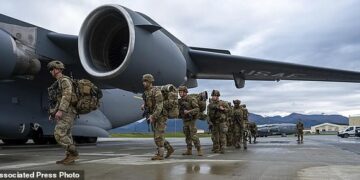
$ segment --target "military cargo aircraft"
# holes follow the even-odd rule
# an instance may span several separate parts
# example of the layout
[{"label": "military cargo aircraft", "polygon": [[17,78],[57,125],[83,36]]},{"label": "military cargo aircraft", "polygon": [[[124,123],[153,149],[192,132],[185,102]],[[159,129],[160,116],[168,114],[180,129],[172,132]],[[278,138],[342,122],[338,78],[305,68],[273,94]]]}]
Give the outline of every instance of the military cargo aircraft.
[{"label": "military cargo aircraft", "polygon": [[284,135],[296,134],[296,124],[288,123],[282,123],[278,124],[268,124],[258,125],[258,136],[265,137],[273,135]]},{"label": "military cargo aircraft", "polygon": [[84,21],[78,36],[63,34],[51,31],[41,27],[0,14],[0,119],[0,138],[5,143],[21,144],[32,138],[36,144],[43,144],[51,141],[55,122],[48,122],[48,105],[47,88],[53,80],[46,68],[46,64],[52,60],[61,60],[66,66],[65,73],[77,79],[85,78],[91,80],[102,89],[104,95],[100,109],[86,115],[81,115],[74,125],[73,134],[77,142],[96,142],[97,137],[108,136],[108,130],[139,120],[142,113],[139,108],[143,101],[137,95],[143,91],[141,80],[143,74],[148,73],[153,74],[156,80],[156,86],[171,83],[177,86],[186,85],[191,88],[197,86],[197,79],[222,79],[233,80],[237,88],[243,88],[246,80],[278,81],[283,80],[324,81],[349,82],[360,82],[360,72],[324,68],[231,55],[228,50],[193,47],[186,45],[149,17],[143,14],[119,5],[103,5],[92,11]]}]

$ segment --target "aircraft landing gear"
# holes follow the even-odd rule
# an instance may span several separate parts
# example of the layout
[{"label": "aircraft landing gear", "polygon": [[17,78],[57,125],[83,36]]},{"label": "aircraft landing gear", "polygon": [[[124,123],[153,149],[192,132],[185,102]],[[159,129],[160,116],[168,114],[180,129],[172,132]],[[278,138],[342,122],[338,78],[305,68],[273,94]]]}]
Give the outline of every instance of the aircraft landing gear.
[{"label": "aircraft landing gear", "polygon": [[29,139],[2,139],[3,143],[7,145],[21,145],[25,144],[28,140]]},{"label": "aircraft landing gear", "polygon": [[78,137],[74,137],[74,141],[78,144],[92,143],[96,143],[97,141],[97,137],[84,137],[76,136]]}]

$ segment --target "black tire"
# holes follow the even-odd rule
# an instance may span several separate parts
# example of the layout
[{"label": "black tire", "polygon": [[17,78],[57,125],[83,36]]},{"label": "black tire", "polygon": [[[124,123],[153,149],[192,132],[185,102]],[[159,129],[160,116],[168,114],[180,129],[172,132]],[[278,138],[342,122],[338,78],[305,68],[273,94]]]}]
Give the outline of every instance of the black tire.
[{"label": "black tire", "polygon": [[87,143],[96,143],[97,141],[97,137],[87,137],[86,139]]},{"label": "black tire", "polygon": [[35,144],[39,145],[43,145],[48,143],[48,139],[43,136],[43,132],[41,128],[39,129],[37,129],[39,130],[33,133],[33,137],[32,138]]},{"label": "black tire", "polygon": [[27,144],[25,143],[29,140],[27,139],[3,139],[1,140],[5,143],[3,144],[10,145],[22,145]]},{"label": "black tire", "polygon": [[348,138],[349,136],[349,134],[344,134],[344,136],[343,134],[344,138]]}]

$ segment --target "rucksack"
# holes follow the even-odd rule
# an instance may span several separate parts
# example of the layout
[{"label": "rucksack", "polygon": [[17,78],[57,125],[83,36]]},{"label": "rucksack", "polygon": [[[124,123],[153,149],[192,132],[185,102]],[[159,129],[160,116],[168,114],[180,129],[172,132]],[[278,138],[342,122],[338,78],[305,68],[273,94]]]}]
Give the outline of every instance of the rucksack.
[{"label": "rucksack", "polygon": [[75,107],[77,111],[78,114],[86,114],[92,111],[97,109],[100,105],[100,100],[103,96],[101,89],[100,89],[89,80],[85,79],[81,79],[79,80],[72,80],[74,87],[77,100]]},{"label": "rucksack", "polygon": [[206,109],[206,102],[208,98],[208,96],[207,91],[203,91],[205,92],[202,92],[198,94],[189,94],[189,96],[194,97],[197,101],[200,111],[200,113],[204,112]]},{"label": "rucksack", "polygon": [[163,103],[164,108],[167,112],[168,118],[178,118],[179,114],[178,94],[178,90],[177,89],[174,85],[170,84],[165,85],[156,87],[160,89],[164,99],[164,105]]}]

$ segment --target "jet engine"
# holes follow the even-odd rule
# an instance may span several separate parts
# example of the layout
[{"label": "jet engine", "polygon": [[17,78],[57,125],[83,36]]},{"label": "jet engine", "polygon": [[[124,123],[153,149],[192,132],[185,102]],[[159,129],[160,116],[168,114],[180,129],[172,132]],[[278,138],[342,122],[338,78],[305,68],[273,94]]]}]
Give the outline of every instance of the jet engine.
[{"label": "jet engine", "polygon": [[0,29],[0,58],[1,62],[0,71],[0,80],[9,79],[15,77],[24,77],[28,78],[31,77],[39,72],[41,65],[39,60],[35,58],[31,51],[26,50],[25,46],[19,42],[16,42],[13,37],[4,31]]},{"label": "jet engine", "polygon": [[155,78],[155,84],[166,84],[171,83],[177,86],[186,82],[186,61],[183,54],[181,45],[175,41],[171,35],[154,21],[147,16],[118,5],[105,5],[96,9],[89,14],[83,23],[79,35],[78,42],[79,54],[82,65],[89,75],[102,80],[108,82],[115,87],[134,92],[139,92],[142,88],[141,78],[143,74],[148,73],[152,74]]}]

